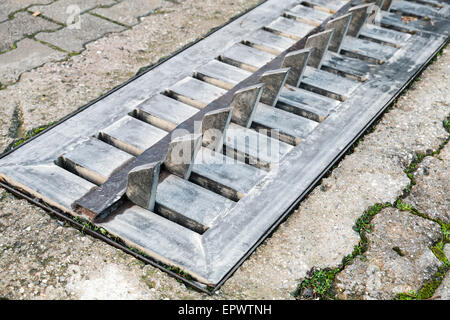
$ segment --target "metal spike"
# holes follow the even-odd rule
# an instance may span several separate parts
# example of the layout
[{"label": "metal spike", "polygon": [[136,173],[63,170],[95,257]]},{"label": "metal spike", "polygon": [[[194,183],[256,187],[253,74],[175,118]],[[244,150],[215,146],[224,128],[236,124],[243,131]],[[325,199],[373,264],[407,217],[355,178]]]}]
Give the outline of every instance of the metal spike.
[{"label": "metal spike", "polygon": [[383,6],[382,5],[382,10],[386,11],[390,11],[391,3],[392,5],[392,0],[385,0]]},{"label": "metal spike", "polygon": [[315,68],[320,69],[324,55],[327,51],[332,37],[334,33],[334,30],[327,30],[316,34],[309,37],[306,42],[305,48],[311,48],[312,50],[310,57],[308,61],[307,65]]},{"label": "metal spike", "polygon": [[286,83],[292,86],[297,87],[299,86],[302,79],[303,74],[308,61],[312,50],[308,48],[309,49],[304,49],[296,51],[291,52],[286,55],[284,59],[282,67],[285,68],[290,68],[290,72],[288,74],[287,78]]},{"label": "metal spike", "polygon": [[160,169],[160,162],[153,163],[136,167],[129,172],[128,175],[126,194],[129,200],[133,202],[133,203],[150,211],[154,210],[156,195]]},{"label": "metal spike", "polygon": [[285,84],[291,68],[284,68],[282,69],[273,70],[265,72],[260,78],[259,81],[263,83],[264,87],[261,98],[261,102],[267,105],[271,106],[275,106],[278,100],[281,90]]},{"label": "metal spike", "polygon": [[202,135],[198,134],[191,134],[175,138],[171,141],[167,155],[164,164],[167,170],[176,175],[187,180],[188,180],[192,171],[193,164],[197,154],[201,146],[202,140]]},{"label": "metal spike", "polygon": [[342,16],[335,19],[331,20],[327,23],[326,30],[335,29],[329,45],[328,49],[334,52],[339,53],[341,48],[342,42],[346,35],[352,18],[352,13],[347,14]]},{"label": "metal spike", "polygon": [[237,91],[234,95],[233,100],[230,106],[233,108],[232,116],[231,120],[235,123],[245,127],[250,127],[253,119],[254,112],[256,111],[256,107],[260,99],[263,92],[264,84],[261,83],[256,85],[245,88]]},{"label": "metal spike", "polygon": [[359,34],[362,27],[363,27],[367,20],[368,16],[368,9],[374,4],[370,3],[369,4],[365,4],[353,7],[348,12],[352,14],[352,18],[347,33],[349,36],[358,37]]},{"label": "metal spike", "polygon": [[202,133],[203,137],[202,142],[205,147],[212,149],[218,152],[222,151],[224,137],[232,115],[233,107],[225,108],[209,112],[204,115],[202,123]]}]

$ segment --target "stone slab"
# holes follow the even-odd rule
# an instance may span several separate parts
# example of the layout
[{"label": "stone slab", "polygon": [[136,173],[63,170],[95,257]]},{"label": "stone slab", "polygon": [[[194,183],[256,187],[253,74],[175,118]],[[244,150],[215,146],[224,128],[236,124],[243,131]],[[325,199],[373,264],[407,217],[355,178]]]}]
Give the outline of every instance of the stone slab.
[{"label": "stone slab", "polygon": [[441,263],[429,248],[442,237],[440,225],[408,212],[404,212],[391,208],[387,208],[378,213],[372,221],[373,229],[367,236],[368,240],[368,249],[362,257],[358,257],[340,273],[336,277],[335,287],[338,299],[362,299],[366,300],[379,299],[392,299],[398,294],[413,291],[418,291],[427,281],[431,280]]},{"label": "stone slab", "polygon": [[60,0],[52,3],[48,5],[41,5],[31,6],[27,11],[34,12],[39,11],[44,16],[60,23],[67,25],[69,25],[77,21],[76,16],[99,6],[110,6],[116,3],[115,1],[111,0]]},{"label": "stone slab", "polygon": [[404,200],[421,212],[434,219],[438,219],[446,224],[450,224],[450,185],[449,181],[450,173],[450,147],[448,144],[441,150],[440,154],[433,157],[426,157],[420,164],[414,173],[414,177],[416,184],[412,187],[410,195]]},{"label": "stone slab", "polygon": [[0,22],[8,20],[9,15],[13,13],[18,10],[26,8],[38,2],[41,4],[48,4],[52,2],[54,0],[4,0],[0,2]]},{"label": "stone slab", "polygon": [[18,80],[19,76],[24,72],[42,65],[50,61],[55,61],[63,59],[67,54],[53,49],[45,45],[31,39],[23,39],[17,43],[17,48],[0,55],[0,82],[5,85],[10,84]]},{"label": "stone slab", "polygon": [[8,50],[12,48],[15,42],[22,39],[26,36],[32,35],[38,32],[43,31],[52,31],[62,27],[59,25],[44,19],[38,16],[36,18],[27,12],[19,12],[15,14],[13,19],[7,21],[0,24],[0,52]]},{"label": "stone slab", "polygon": [[157,9],[163,6],[165,2],[162,0],[126,0],[107,8],[98,8],[90,12],[92,12],[99,15],[115,21],[119,22],[128,26],[132,26],[138,24],[140,17],[149,15]]},{"label": "stone slab", "polygon": [[80,29],[67,27],[52,33],[39,33],[36,38],[52,44],[64,50],[71,52],[78,52],[83,50],[85,45],[86,44],[101,37],[110,32],[119,32],[125,29],[125,28],[119,25],[89,14],[84,14],[80,16]]}]

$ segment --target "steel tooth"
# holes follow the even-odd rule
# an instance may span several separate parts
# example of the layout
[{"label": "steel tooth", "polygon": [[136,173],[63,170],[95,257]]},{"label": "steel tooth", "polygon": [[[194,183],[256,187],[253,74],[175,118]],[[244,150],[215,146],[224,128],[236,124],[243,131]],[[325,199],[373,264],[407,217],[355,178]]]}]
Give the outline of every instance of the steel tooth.
[{"label": "steel tooth", "polygon": [[324,56],[327,51],[332,37],[334,33],[334,30],[327,30],[316,34],[309,37],[306,42],[305,48],[311,48],[311,54],[306,65],[316,68],[320,69],[322,62]]},{"label": "steel tooth", "polygon": [[160,170],[160,161],[136,167],[128,172],[128,176],[126,192],[128,199],[137,205],[150,211],[154,211],[155,204],[156,194]]},{"label": "steel tooth", "polygon": [[334,33],[330,41],[328,49],[334,52],[339,53],[341,48],[342,42],[346,35],[352,18],[352,13],[347,14],[342,16],[335,19],[331,20],[327,23],[326,30],[330,30],[334,29]]},{"label": "steel tooth", "polygon": [[281,90],[285,84],[291,68],[284,68],[282,69],[273,70],[265,72],[260,78],[259,81],[264,84],[264,87],[260,101],[265,104],[271,106],[275,106],[278,100]]},{"label": "steel tooth", "polygon": [[391,3],[392,5],[392,0],[385,0],[383,6],[382,5],[382,10],[389,11],[390,11]]},{"label": "steel tooth", "polygon": [[218,152],[222,152],[224,137],[227,129],[231,119],[233,109],[232,107],[228,107],[206,113],[203,118],[202,123],[202,133],[203,137],[202,142],[203,146],[209,148]]},{"label": "steel tooth", "polygon": [[297,87],[300,85],[303,75],[306,66],[310,56],[312,50],[308,48],[309,49],[304,49],[296,51],[291,52],[286,55],[283,62],[283,68],[290,68],[290,71],[287,77],[286,83],[292,86]]},{"label": "steel tooth", "polygon": [[231,120],[235,123],[247,128],[250,127],[253,120],[253,117],[256,110],[256,107],[260,100],[264,89],[264,85],[265,84],[261,83],[256,85],[241,89],[234,94],[233,100],[231,104],[233,111]]},{"label": "steel tooth", "polygon": [[191,174],[193,166],[193,163],[199,150],[201,146],[202,138],[202,134],[190,134],[186,135],[172,139],[169,148],[166,158],[164,162],[165,168],[173,174],[185,179],[188,180]]},{"label": "steel tooth", "polygon": [[370,3],[368,4],[364,4],[351,8],[348,12],[352,14],[352,18],[347,33],[349,36],[358,37],[359,34],[362,27],[363,27],[367,20],[368,16],[368,9],[374,4]]}]

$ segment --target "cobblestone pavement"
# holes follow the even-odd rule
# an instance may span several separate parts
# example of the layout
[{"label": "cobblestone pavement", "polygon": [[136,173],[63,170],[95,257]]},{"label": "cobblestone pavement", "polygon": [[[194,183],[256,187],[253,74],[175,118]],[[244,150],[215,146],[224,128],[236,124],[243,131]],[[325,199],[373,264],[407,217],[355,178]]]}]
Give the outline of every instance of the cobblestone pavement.
[{"label": "cobblestone pavement", "polygon": [[[319,297],[322,288],[338,299],[449,298],[449,211],[449,177],[450,53],[446,48],[379,122],[300,205],[298,209],[245,262],[212,298],[194,291],[165,274],[104,243],[63,224],[38,208],[0,189],[0,298],[19,299],[286,299]],[[38,127],[59,119],[128,79],[142,68],[155,62],[258,2],[242,0],[129,1],[99,0],[5,0],[0,3],[0,66],[0,81],[5,87],[0,92],[0,152]],[[333,282],[308,280],[332,270]],[[95,30],[71,29],[70,24],[87,23]],[[77,12],[81,19],[68,19]]]}]

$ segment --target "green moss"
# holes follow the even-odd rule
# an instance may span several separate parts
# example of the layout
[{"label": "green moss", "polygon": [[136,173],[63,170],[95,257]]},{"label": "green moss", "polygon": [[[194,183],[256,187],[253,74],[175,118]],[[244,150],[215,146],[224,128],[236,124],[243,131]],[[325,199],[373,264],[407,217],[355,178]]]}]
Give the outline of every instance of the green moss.
[{"label": "green moss", "polygon": [[51,122],[51,123],[44,125],[38,127],[28,131],[25,136],[25,137],[20,139],[12,144],[13,148],[14,148],[22,144],[26,141],[43,131],[52,126],[55,122]]},{"label": "green moss", "polygon": [[443,121],[443,125],[446,131],[450,133],[450,116],[448,117]]},{"label": "green moss", "polygon": [[341,270],[340,268],[332,269],[317,269],[313,268],[310,272],[308,278],[304,279],[293,294],[295,297],[301,296],[310,298],[333,299],[333,293],[332,295],[331,290],[336,274]]},{"label": "green moss", "polygon": [[349,255],[343,258],[341,266],[339,268],[331,269],[317,269],[313,268],[310,272],[307,278],[303,280],[297,288],[292,294],[293,296],[298,297],[305,296],[305,293],[310,292],[314,298],[327,299],[334,299],[334,294],[332,291],[332,287],[336,274],[343,270],[346,266],[350,264],[352,260],[359,256],[363,260],[367,259],[363,255],[368,246],[367,233],[371,233],[373,228],[372,220],[382,209],[393,206],[388,203],[379,203],[367,209],[357,220],[353,228],[360,236],[361,239],[358,244],[354,246],[353,252]]},{"label": "green moss", "polygon": [[428,282],[417,292],[411,291],[408,293],[401,293],[396,296],[395,300],[424,300],[432,298],[437,288],[439,287],[447,272],[450,271],[450,264],[444,262],[444,265],[439,268],[438,271],[429,282]]}]

